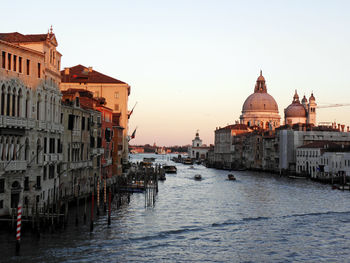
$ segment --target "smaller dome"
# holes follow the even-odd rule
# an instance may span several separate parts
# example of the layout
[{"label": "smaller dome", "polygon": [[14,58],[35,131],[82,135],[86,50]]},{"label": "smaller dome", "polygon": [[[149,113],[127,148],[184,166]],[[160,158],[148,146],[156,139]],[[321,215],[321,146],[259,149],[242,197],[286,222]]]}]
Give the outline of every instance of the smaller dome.
[{"label": "smaller dome", "polygon": [[285,117],[306,117],[306,111],[303,105],[299,103],[291,103],[285,110]]}]

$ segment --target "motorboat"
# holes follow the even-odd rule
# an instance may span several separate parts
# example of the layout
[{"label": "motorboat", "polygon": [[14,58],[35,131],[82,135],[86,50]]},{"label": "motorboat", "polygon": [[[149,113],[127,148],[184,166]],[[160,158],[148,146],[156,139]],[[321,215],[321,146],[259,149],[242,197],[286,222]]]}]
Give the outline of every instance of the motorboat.
[{"label": "motorboat", "polygon": [[203,177],[199,174],[196,174],[194,177],[195,180],[201,180],[202,178]]},{"label": "motorboat", "polygon": [[193,160],[190,158],[188,157],[183,159],[183,164],[188,165],[193,165]]},{"label": "motorboat", "polygon": [[166,179],[166,178],[165,174],[161,174],[158,179],[158,180],[163,181],[167,180]]},{"label": "motorboat", "polygon": [[155,160],[155,158],[153,157],[144,157],[143,160],[145,162],[154,162]]},{"label": "motorboat", "polygon": [[228,180],[232,180],[232,181],[236,180],[235,176],[232,174],[228,174]]},{"label": "motorboat", "polygon": [[176,166],[168,165],[164,165],[166,166],[163,166],[165,173],[177,173],[177,169]]}]

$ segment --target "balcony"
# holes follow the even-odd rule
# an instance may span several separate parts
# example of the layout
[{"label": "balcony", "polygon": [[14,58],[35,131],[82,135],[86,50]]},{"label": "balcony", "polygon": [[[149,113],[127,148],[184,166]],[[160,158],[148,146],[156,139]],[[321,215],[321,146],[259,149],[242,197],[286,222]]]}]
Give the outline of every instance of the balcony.
[{"label": "balcony", "polygon": [[69,164],[69,168],[72,169],[78,169],[92,167],[92,161],[79,161],[75,162],[70,162]]},{"label": "balcony", "polygon": [[73,130],[72,132],[72,136],[76,136],[76,137],[81,135],[81,132],[78,130]]},{"label": "balcony", "polygon": [[104,154],[105,151],[104,150],[106,149],[102,148],[98,148],[97,151],[98,149],[98,154]]},{"label": "balcony", "polygon": [[1,161],[0,164],[0,171],[8,172],[17,171],[25,171],[27,168],[27,161],[13,160],[11,161]]},{"label": "balcony", "polygon": [[96,155],[98,154],[98,149],[97,148],[93,148],[91,151],[91,154]]},{"label": "balcony", "polygon": [[39,130],[46,130],[46,122],[45,121],[41,121],[41,120],[37,122],[38,124],[38,126],[37,126]]},{"label": "balcony", "polygon": [[31,129],[35,127],[35,121],[32,119],[25,118],[13,116],[0,116],[0,127],[9,127],[18,128]]},{"label": "balcony", "polygon": [[61,153],[52,153],[50,154],[44,154],[43,156],[44,160],[44,164],[46,164],[50,162],[59,162],[63,161],[63,154]]}]

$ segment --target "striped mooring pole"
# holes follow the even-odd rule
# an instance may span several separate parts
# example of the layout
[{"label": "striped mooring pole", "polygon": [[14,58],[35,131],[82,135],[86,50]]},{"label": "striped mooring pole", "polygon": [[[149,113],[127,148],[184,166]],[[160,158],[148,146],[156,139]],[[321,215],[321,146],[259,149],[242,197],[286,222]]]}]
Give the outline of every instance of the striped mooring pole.
[{"label": "striped mooring pole", "polygon": [[21,232],[21,221],[22,209],[21,204],[18,204],[17,215],[17,221],[16,238],[16,252],[18,253],[20,249]]},{"label": "striped mooring pole", "polygon": [[100,199],[100,180],[98,177],[97,182],[97,216],[99,215],[99,211]]},{"label": "striped mooring pole", "polygon": [[104,178],[104,212],[106,212],[106,206],[107,200],[107,196],[106,189],[107,191],[106,186],[106,178]]}]

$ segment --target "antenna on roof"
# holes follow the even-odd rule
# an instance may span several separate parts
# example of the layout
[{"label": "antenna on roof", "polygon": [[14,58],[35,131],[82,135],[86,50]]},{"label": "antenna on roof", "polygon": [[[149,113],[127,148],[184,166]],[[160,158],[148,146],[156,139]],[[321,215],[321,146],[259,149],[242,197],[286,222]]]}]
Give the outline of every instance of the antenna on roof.
[{"label": "antenna on roof", "polygon": [[51,24],[50,30],[50,34],[52,34],[53,30],[53,28]]}]

